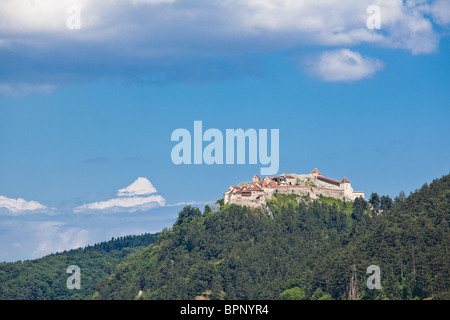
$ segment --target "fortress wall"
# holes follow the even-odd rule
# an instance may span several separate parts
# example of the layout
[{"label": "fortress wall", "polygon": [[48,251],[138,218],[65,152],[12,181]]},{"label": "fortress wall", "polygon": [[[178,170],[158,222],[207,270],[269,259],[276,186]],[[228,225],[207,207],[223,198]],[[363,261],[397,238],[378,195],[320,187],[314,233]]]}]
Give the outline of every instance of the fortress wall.
[{"label": "fortress wall", "polygon": [[365,196],[364,192],[354,192],[348,197],[349,199],[349,200],[353,201],[357,198],[360,197],[364,198]]},{"label": "fortress wall", "polygon": [[336,198],[340,199],[344,199],[344,194],[343,190],[335,189],[337,190],[327,189],[318,189],[316,192],[317,196],[318,195],[322,194],[323,196]]},{"label": "fortress wall", "polygon": [[244,206],[255,207],[261,207],[264,203],[265,205],[265,199],[263,198],[257,199],[250,197],[235,197],[237,198],[232,198],[229,203],[232,204],[236,204]]},{"label": "fortress wall", "polygon": [[340,199],[344,199],[344,192],[342,189],[320,188],[315,187],[297,186],[280,186],[276,188],[265,188],[264,190],[266,194],[266,199],[270,199],[274,193],[287,194],[295,194],[301,196],[310,195],[312,198],[314,195],[318,195],[322,194],[323,196],[336,198]]},{"label": "fortress wall", "polygon": [[322,188],[333,189],[337,189],[341,190],[340,186],[338,186],[328,183],[325,182],[320,180],[317,180],[313,181],[318,187]]},{"label": "fortress wall", "polygon": [[274,193],[287,194],[308,195],[311,191],[311,187],[297,186],[279,186],[275,188],[264,188],[264,191],[267,199],[271,199],[271,198]]}]

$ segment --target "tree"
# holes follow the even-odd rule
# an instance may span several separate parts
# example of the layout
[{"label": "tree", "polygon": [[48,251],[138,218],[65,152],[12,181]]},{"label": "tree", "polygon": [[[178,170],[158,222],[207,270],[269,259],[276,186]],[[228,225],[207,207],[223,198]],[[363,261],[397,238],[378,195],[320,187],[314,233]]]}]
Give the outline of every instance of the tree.
[{"label": "tree", "polygon": [[378,210],[380,207],[380,199],[379,195],[375,192],[373,192],[370,197],[369,200],[369,202],[372,206],[374,210]]},{"label": "tree", "polygon": [[348,291],[348,300],[358,300],[359,298],[359,292],[357,279],[356,272],[356,267],[357,266],[353,265],[352,275],[350,279]]},{"label": "tree", "polygon": [[311,300],[332,300],[331,294],[325,293],[320,289],[322,288],[318,288],[314,293],[311,298]]},{"label": "tree", "polygon": [[359,198],[356,198],[353,205],[352,218],[357,221],[361,221],[363,214],[367,207],[367,202],[361,197],[357,197]]},{"label": "tree", "polygon": [[279,296],[281,300],[304,300],[306,296],[304,291],[298,287],[293,287],[293,288],[286,290],[279,295],[281,296]]},{"label": "tree", "polygon": [[177,220],[175,224],[178,225],[179,225],[190,220],[190,219],[194,217],[201,216],[201,211],[196,207],[188,206],[186,206],[179,212]]},{"label": "tree", "polygon": [[383,211],[387,211],[390,210],[393,204],[393,203],[392,199],[388,196],[387,195],[385,196],[381,196],[380,203],[380,207]]},{"label": "tree", "polygon": [[394,198],[394,202],[397,203],[398,203],[406,199],[406,195],[404,191],[400,191],[399,195],[398,196]]}]

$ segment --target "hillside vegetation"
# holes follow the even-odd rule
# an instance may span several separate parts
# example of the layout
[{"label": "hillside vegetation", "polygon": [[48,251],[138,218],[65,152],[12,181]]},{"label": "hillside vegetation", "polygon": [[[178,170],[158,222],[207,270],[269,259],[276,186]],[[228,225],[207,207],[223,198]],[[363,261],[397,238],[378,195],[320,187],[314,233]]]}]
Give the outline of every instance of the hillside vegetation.
[{"label": "hillside vegetation", "polygon": [[[141,253],[129,256],[127,261],[120,264],[113,273],[98,284],[93,298],[100,299],[449,299],[449,265],[448,256],[449,234],[450,174],[433,181],[430,185],[426,184],[406,198],[402,194],[393,201],[388,197],[372,194],[368,203],[361,198],[350,204],[325,198],[318,200],[298,199],[293,196],[279,195],[268,203],[273,213],[273,220],[259,210],[234,205],[224,206],[217,212],[211,212],[207,206],[203,213],[197,208],[187,206],[181,211],[173,228],[164,230],[159,236],[157,242],[144,249]],[[381,271],[381,290],[369,290],[366,285],[367,278],[366,269],[372,265],[378,265]]]},{"label": "hillside vegetation", "polygon": [[[95,286],[99,281],[113,272],[118,264],[124,261],[132,253],[137,253],[156,241],[157,234],[142,234],[144,235],[122,237],[83,248],[76,249],[50,255],[39,259],[6,263],[0,263],[0,299],[30,300],[90,299],[94,293]],[[71,275],[65,272],[70,265],[76,265],[80,267],[81,279],[81,289],[68,290],[66,285],[67,279]]]}]

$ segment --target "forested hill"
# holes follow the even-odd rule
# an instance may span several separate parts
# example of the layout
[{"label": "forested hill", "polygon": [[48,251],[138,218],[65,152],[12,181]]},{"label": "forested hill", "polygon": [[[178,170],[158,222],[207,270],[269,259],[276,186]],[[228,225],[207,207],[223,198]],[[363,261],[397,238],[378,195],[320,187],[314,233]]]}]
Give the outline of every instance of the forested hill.
[{"label": "forested hill", "polygon": [[[157,233],[121,237],[82,248],[52,254],[39,259],[6,263],[0,263],[0,299],[54,300],[71,299],[87,299],[92,297],[95,285],[102,279],[111,274],[119,263],[124,261],[132,253],[138,253],[157,239]],[[67,280],[70,275],[66,271],[70,265],[76,265],[80,267],[81,281],[81,289],[69,290],[66,285]]]},{"label": "forested hill", "polygon": [[[163,230],[159,235],[153,234],[123,237],[84,248],[53,254],[39,259],[12,263],[0,263],[0,299],[250,299],[450,299],[448,248],[449,242],[450,175],[446,175],[406,197],[403,193],[394,199],[373,193],[368,202],[361,199],[345,203],[337,199],[322,197],[315,201],[290,195],[275,195],[268,204],[273,214],[273,219],[260,211],[234,205],[224,206],[217,212],[212,212],[207,205],[204,211],[188,206],[182,210],[172,228]],[[81,290],[69,290],[66,286],[68,275],[65,271],[70,264],[81,268]],[[365,285],[369,275],[366,271],[372,264],[380,267],[382,289],[369,290]]]},{"label": "forested hill", "polygon": [[[96,299],[324,299],[450,299],[448,251],[449,239],[450,175],[445,175],[411,194],[407,198],[402,194],[394,199],[373,193],[368,202],[358,198],[354,203],[344,203],[336,199],[324,198],[314,201],[278,194],[268,203],[273,213],[273,219],[258,210],[233,205],[223,207],[219,212],[211,212],[207,206],[204,212],[189,206],[182,210],[171,230],[164,230],[158,238],[157,242],[118,266],[113,274],[100,282],[94,295]],[[366,282],[370,274],[366,274],[367,267],[377,265],[381,271],[381,289],[367,289]]]}]

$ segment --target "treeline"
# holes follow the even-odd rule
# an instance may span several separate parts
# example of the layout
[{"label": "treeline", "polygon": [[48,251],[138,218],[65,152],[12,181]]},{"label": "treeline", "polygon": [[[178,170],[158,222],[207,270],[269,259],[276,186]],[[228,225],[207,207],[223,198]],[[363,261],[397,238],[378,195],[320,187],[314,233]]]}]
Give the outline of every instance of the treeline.
[{"label": "treeline", "polygon": [[[393,200],[386,196],[371,195],[369,201],[358,199],[351,204],[323,197],[319,200],[299,199],[292,195],[276,195],[268,204],[273,213],[273,220],[259,210],[233,205],[224,207],[217,213],[188,206],[181,211],[172,229],[163,231],[158,238],[157,242],[118,266],[116,271],[98,284],[94,298],[99,299],[342,299],[449,299],[448,251],[449,237],[450,174],[423,186],[407,197],[403,193]],[[366,269],[372,265],[378,266],[381,271],[381,289],[369,290],[366,285],[367,278]]]},{"label": "treeline", "polygon": [[[39,259],[5,263],[0,263],[0,300],[7,300],[50,300],[79,299],[90,299],[94,293],[95,286],[102,279],[114,272],[117,265],[125,260],[131,253],[138,253],[157,239],[157,234],[143,234],[114,238],[109,241],[99,243],[94,245],[53,254],[44,257]],[[81,270],[81,289],[68,290],[66,283],[70,274],[65,272],[70,265],[78,265]]]},{"label": "treeline", "polygon": [[[288,195],[276,194],[268,204],[273,214],[273,219],[260,210],[221,203],[221,210],[213,213],[207,205],[203,212],[189,205],[179,212],[178,218],[171,229],[165,229],[161,233],[121,237],[86,247],[54,254],[39,259],[12,263],[0,263],[0,299],[314,299],[450,299],[448,251],[449,241],[450,174],[429,183],[407,196],[403,192],[393,199],[372,193],[367,201],[360,198],[351,203],[325,197],[314,200]],[[81,270],[81,290],[67,290],[66,283],[68,276],[66,270],[69,265],[78,265]],[[365,270],[374,264],[381,269],[381,289],[368,290],[366,283],[369,276]]]},{"label": "treeline", "polygon": [[90,251],[107,253],[113,251],[119,251],[125,248],[130,248],[146,246],[156,241],[158,233],[152,234],[146,233],[141,235],[130,235],[118,237],[112,237],[112,239],[108,241],[101,242],[93,245],[89,245],[83,248],[72,249],[68,251],[64,251],[59,253],[50,254],[55,255],[63,254],[72,255],[78,252],[90,252]]}]

